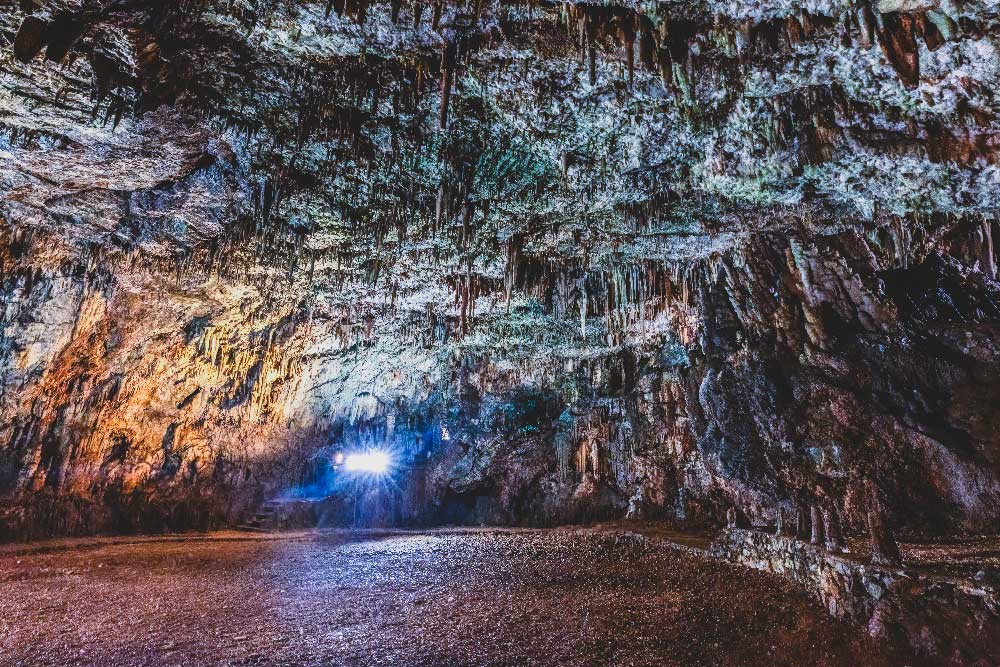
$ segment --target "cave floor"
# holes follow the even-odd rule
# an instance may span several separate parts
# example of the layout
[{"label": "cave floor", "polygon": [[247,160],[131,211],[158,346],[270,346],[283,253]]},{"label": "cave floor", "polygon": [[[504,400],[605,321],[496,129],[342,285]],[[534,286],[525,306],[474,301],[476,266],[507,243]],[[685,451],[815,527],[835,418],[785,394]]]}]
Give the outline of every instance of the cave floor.
[{"label": "cave floor", "polygon": [[712,561],[637,535],[605,530],[481,530],[398,533],[309,532],[268,535],[225,533],[167,538],[64,541],[44,546],[0,549],[0,665],[338,665],[470,666],[475,665],[901,665],[861,633],[831,619],[798,589],[772,576]]}]

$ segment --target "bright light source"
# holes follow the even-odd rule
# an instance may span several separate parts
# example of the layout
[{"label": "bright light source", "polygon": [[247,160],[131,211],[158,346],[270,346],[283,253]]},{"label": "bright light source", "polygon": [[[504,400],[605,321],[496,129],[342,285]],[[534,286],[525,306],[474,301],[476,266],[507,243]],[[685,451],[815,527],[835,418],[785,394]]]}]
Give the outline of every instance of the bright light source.
[{"label": "bright light source", "polygon": [[345,470],[355,472],[368,472],[378,474],[382,474],[386,472],[391,463],[389,455],[386,452],[374,451],[366,453],[355,453],[347,455],[344,464]]},{"label": "bright light source", "polygon": [[337,452],[334,457],[334,461],[335,465],[340,465],[344,463],[345,457],[344,452]]}]

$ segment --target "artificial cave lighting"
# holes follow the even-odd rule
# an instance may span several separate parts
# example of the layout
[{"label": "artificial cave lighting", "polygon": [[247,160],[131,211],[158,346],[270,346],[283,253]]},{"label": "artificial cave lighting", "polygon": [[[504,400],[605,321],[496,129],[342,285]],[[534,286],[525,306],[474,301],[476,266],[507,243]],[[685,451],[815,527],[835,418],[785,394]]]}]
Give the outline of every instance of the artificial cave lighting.
[{"label": "artificial cave lighting", "polygon": [[391,458],[387,452],[377,450],[363,453],[352,453],[347,455],[344,459],[344,469],[350,472],[365,472],[378,475],[385,474],[391,466]]}]

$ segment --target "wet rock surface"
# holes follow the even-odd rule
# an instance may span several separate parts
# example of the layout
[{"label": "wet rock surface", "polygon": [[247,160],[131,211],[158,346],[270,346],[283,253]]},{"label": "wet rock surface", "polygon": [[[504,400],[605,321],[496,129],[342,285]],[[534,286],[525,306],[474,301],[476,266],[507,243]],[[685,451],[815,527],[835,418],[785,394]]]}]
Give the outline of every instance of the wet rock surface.
[{"label": "wet rock surface", "polygon": [[176,539],[60,544],[53,552],[35,547],[0,554],[0,664],[7,665],[523,665],[903,665],[835,620],[793,587],[772,576],[702,559],[667,547],[638,534],[617,532],[481,530],[351,536],[345,533],[297,534],[275,539],[226,534]]}]

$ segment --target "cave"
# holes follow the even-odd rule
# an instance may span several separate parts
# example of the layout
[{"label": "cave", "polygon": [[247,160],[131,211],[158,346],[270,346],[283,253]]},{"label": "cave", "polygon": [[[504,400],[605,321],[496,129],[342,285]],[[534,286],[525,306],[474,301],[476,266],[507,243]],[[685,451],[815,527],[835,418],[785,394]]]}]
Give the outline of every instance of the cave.
[{"label": "cave", "polygon": [[1000,278],[1000,3],[978,0],[0,0],[0,667],[142,665],[450,666],[1000,666]]}]

